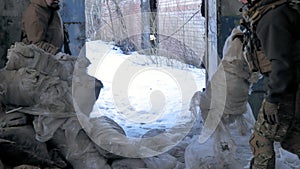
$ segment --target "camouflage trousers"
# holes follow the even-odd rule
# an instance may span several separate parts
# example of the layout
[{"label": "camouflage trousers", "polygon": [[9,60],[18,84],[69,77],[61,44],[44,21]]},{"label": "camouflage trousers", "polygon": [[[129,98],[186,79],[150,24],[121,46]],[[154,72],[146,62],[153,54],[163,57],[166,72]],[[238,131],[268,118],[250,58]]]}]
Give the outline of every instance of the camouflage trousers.
[{"label": "camouflage trousers", "polygon": [[[286,106],[288,107],[282,109],[279,113],[279,117],[280,123],[272,125],[267,122],[264,117],[262,109],[260,111],[258,115],[257,120],[254,127],[254,131],[250,139],[250,146],[252,150],[253,154],[253,159],[251,160],[250,169],[275,169],[275,154],[273,142],[280,142],[281,146],[286,150],[295,154],[300,158],[300,97],[300,84],[297,92],[297,98],[295,103],[294,101],[295,106],[290,106]],[[291,107],[294,109],[291,111]]]}]

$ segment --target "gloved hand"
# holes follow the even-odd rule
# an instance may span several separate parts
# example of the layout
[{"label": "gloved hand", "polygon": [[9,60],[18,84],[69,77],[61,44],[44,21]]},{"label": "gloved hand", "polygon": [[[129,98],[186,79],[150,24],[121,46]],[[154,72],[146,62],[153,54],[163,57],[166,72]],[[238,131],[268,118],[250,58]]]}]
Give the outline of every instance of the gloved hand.
[{"label": "gloved hand", "polygon": [[60,61],[71,61],[75,60],[75,58],[67,54],[62,52],[58,52],[55,56],[56,59]]},{"label": "gloved hand", "polygon": [[272,125],[280,123],[279,122],[278,111],[279,107],[278,104],[267,102],[269,101],[264,100],[262,104],[263,108],[263,111],[264,117],[267,122]]},{"label": "gloved hand", "polygon": [[23,113],[15,112],[7,114],[1,118],[0,119],[0,127],[8,127],[19,126],[27,124],[29,120],[27,116]]}]

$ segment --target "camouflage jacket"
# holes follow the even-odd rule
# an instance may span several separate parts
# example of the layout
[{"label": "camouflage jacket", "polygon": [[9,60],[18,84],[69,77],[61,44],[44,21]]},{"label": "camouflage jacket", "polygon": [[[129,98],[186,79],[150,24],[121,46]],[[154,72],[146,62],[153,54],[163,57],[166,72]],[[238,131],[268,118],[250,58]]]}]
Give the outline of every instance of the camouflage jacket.
[{"label": "camouflage jacket", "polygon": [[[266,99],[270,102],[276,103],[283,102],[286,98],[287,95],[295,93],[297,87],[295,71],[297,62],[300,62],[300,52],[293,52],[300,50],[299,47],[295,47],[296,42],[300,40],[300,14],[295,8],[299,3],[295,5],[291,5],[291,2],[288,0],[264,11],[264,13],[254,11],[262,9],[266,6],[275,3],[281,0],[261,0],[244,13],[244,17],[247,19],[252,18],[252,23],[249,24],[257,37],[259,41],[259,47],[263,50],[271,65],[270,64],[271,71],[265,74],[269,77],[269,79],[266,85],[267,89],[267,94]],[[293,0],[297,3],[300,0]]]}]

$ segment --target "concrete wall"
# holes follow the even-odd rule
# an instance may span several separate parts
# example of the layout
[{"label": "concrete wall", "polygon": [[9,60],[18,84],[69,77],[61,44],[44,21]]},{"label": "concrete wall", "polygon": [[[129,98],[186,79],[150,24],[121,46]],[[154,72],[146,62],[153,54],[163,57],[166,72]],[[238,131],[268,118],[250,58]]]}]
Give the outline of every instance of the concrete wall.
[{"label": "concrete wall", "polygon": [[28,5],[29,4],[29,0],[0,0],[0,52],[0,68],[2,68],[5,64],[6,60],[7,50],[14,42],[19,41],[20,41],[21,37],[21,20],[23,12]]},{"label": "concrete wall", "polygon": [[61,8],[60,12],[62,17],[62,19],[65,25],[68,30],[70,38],[70,43],[69,45],[73,56],[78,56],[79,53],[81,49],[84,45],[86,40],[85,21],[85,0],[61,0]]}]

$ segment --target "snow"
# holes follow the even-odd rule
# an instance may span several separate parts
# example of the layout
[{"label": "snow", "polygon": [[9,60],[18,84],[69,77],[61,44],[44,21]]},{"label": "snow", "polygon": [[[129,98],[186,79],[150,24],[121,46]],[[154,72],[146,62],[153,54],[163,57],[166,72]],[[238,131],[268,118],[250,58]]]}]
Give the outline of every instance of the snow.
[{"label": "snow", "polygon": [[[90,118],[101,116],[108,116],[119,124],[125,131],[128,137],[140,137],[151,129],[169,129],[180,125],[184,125],[190,121],[195,120],[195,116],[189,111],[190,100],[196,91],[201,91],[205,86],[205,70],[193,67],[174,60],[171,60],[164,57],[141,55],[134,51],[131,55],[124,55],[119,48],[110,43],[99,41],[91,41],[86,43],[86,55],[92,64],[88,68],[89,74],[96,77],[102,81],[104,86],[95,105],[93,110],[90,114]],[[187,140],[190,144],[185,153],[185,160],[187,169],[191,164],[199,163],[199,159],[210,159],[216,163],[214,160],[225,160],[220,157],[214,157],[215,153],[214,141],[211,137],[205,144],[200,144],[192,140],[197,140],[197,134],[193,139]],[[229,168],[237,168],[241,166],[248,169],[250,159],[252,155],[248,143],[250,135],[241,136],[235,126],[233,125],[229,127],[232,138],[237,144],[235,156]],[[296,155],[283,150],[278,143],[275,143],[277,160],[276,169],[293,169],[300,168],[300,162]]]},{"label": "snow", "polygon": [[92,63],[88,69],[89,73],[102,81],[104,86],[96,103],[95,109],[90,116],[93,117],[105,115],[111,118],[124,128],[128,136],[139,137],[152,128],[161,129],[171,128],[176,124],[184,123],[192,118],[188,111],[190,99],[196,91],[201,90],[205,87],[205,70],[196,68],[173,60],[171,66],[166,65],[171,61],[163,57],[158,57],[159,62],[154,63],[152,58],[153,56],[140,55],[137,53],[132,53],[132,55],[124,55],[120,49],[110,44],[100,41],[92,41],[87,43],[88,48],[87,52],[87,56]]}]

